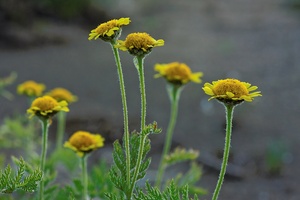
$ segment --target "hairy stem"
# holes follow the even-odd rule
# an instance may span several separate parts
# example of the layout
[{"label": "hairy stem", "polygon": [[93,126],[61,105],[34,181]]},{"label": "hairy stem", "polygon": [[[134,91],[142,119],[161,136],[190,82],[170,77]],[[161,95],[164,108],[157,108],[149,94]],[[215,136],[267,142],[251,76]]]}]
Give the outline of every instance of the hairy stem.
[{"label": "hairy stem", "polygon": [[40,200],[44,200],[44,187],[45,169],[45,165],[47,149],[48,131],[48,125],[49,127],[48,119],[41,119],[42,127],[42,150],[41,155],[40,168],[41,172],[42,170],[43,176],[40,182],[39,199]]},{"label": "hairy stem", "polygon": [[219,193],[221,189],[222,183],[223,183],[229,156],[230,146],[231,140],[232,126],[232,122],[234,106],[233,105],[223,104],[225,105],[226,113],[226,131],[225,144],[224,148],[223,159],[220,172],[219,177],[215,190],[213,194],[212,200],[217,200],[218,198]]},{"label": "hairy stem", "polygon": [[143,64],[144,58],[139,56],[137,56],[134,58],[134,62],[136,67],[138,71],[140,85],[141,103],[141,133],[144,130],[146,122],[146,98],[145,85],[144,72],[144,68]]},{"label": "hairy stem", "polygon": [[177,118],[178,110],[178,104],[182,88],[179,86],[171,84],[167,84],[167,90],[168,92],[171,105],[170,118],[167,130],[163,151],[160,162],[157,175],[156,177],[156,181],[155,185],[159,188],[161,187],[161,184],[165,170],[166,166],[164,162],[164,160],[165,156],[169,153],[171,146],[173,134]]},{"label": "hairy stem", "polygon": [[112,49],[114,54],[115,60],[117,67],[118,74],[119,78],[120,89],[121,93],[122,105],[123,109],[124,127],[124,141],[123,141],[125,144],[126,164],[126,177],[127,185],[130,185],[130,167],[131,169],[130,162],[130,153],[129,136],[128,117],[127,103],[126,98],[126,94],[124,81],[123,74],[122,70],[121,63],[118,50],[114,46],[115,42],[114,40],[111,44]]},{"label": "hairy stem", "polygon": [[143,131],[145,127],[146,115],[146,100],[145,85],[144,74],[143,57],[136,56],[134,59],[134,63],[138,71],[140,85],[141,103],[141,125],[139,151],[139,152],[135,168],[133,178],[129,192],[129,196],[128,200],[131,199],[133,192],[133,191],[135,187],[139,172],[142,161],[143,154],[145,142],[147,137],[147,135],[142,134]]}]

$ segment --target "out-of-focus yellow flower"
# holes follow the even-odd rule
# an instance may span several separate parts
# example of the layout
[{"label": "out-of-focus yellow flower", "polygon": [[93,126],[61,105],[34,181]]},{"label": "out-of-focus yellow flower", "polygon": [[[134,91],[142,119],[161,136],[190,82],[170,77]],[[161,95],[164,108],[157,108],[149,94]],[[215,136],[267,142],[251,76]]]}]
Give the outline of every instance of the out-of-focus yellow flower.
[{"label": "out-of-focus yellow flower", "polygon": [[226,103],[237,104],[242,102],[245,101],[252,102],[255,97],[262,96],[260,91],[252,92],[258,88],[257,86],[251,86],[251,84],[250,83],[242,82],[236,79],[222,79],[224,80],[213,81],[211,85],[210,83],[205,83],[203,88],[202,88],[207,95],[211,96],[212,97],[208,100],[215,98],[220,101]]},{"label": "out-of-focus yellow flower", "polygon": [[126,41],[118,40],[118,44],[115,45],[115,47],[121,49],[119,50],[127,51],[131,54],[135,56],[142,56],[147,54],[150,53],[153,47],[162,46],[164,45],[164,40],[161,39],[157,40],[156,40],[146,33],[141,33],[137,32],[139,33],[132,33],[127,36],[125,40]]},{"label": "out-of-focus yellow flower", "polygon": [[52,97],[58,101],[58,102],[63,101],[68,101],[66,102],[71,103],[77,101],[77,97],[72,94],[71,92],[66,89],[62,88],[54,88],[54,89],[50,91],[47,95],[51,96]]},{"label": "out-of-focus yellow flower", "polygon": [[37,97],[41,96],[46,87],[45,86],[44,84],[38,83],[34,81],[30,80],[31,81],[27,81],[19,85],[18,85],[17,89],[17,93],[19,94],[28,96],[33,97]]},{"label": "out-of-focus yellow flower", "polygon": [[69,148],[74,151],[76,152],[79,157],[83,157],[86,154],[96,149],[100,148],[104,146],[104,141],[105,139],[99,134],[91,134],[90,132],[84,131],[77,131],[71,136],[67,142],[65,142],[64,147]]},{"label": "out-of-focus yellow flower", "polygon": [[30,108],[27,111],[28,115],[29,113],[31,118],[32,117],[35,115],[38,117],[43,117],[41,118],[49,119],[58,112],[60,111],[69,112],[68,103],[65,101],[58,102],[53,98],[49,96],[42,96],[44,97],[39,97],[35,99],[32,103]]},{"label": "out-of-focus yellow flower", "polygon": [[154,68],[154,70],[158,72],[159,73],[155,75],[155,78],[164,77],[165,77],[168,82],[176,84],[185,84],[191,81],[197,83],[201,83],[201,79],[200,79],[203,75],[203,73],[201,72],[192,73],[191,70],[186,64],[177,62],[171,62],[173,63],[163,64],[156,64]]},{"label": "out-of-focus yellow flower", "polygon": [[130,23],[130,18],[122,18],[118,19],[114,19],[107,22],[101,24],[96,28],[92,30],[91,31],[89,35],[89,40],[95,39],[95,40],[99,38],[105,41],[111,41],[119,37],[119,36],[121,32],[121,27]]}]

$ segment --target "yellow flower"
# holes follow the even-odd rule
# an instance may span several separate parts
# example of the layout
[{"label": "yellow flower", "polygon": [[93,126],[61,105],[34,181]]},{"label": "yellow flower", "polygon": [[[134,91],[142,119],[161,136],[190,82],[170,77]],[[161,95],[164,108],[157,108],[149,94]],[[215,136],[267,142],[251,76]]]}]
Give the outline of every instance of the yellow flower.
[{"label": "yellow flower", "polygon": [[154,69],[160,74],[155,74],[155,78],[161,77],[165,77],[170,83],[179,84],[185,84],[189,82],[190,81],[197,83],[201,83],[201,81],[200,77],[204,76],[202,72],[192,73],[191,70],[186,64],[177,62],[171,62],[173,63],[163,64],[156,64]]},{"label": "yellow flower", "polygon": [[58,101],[64,101],[62,100],[69,102],[67,103],[71,103],[77,101],[77,97],[75,96],[69,91],[63,88],[56,88],[52,90],[46,95],[48,95],[52,97]]},{"label": "yellow flower", "polygon": [[45,86],[44,84],[39,83],[29,80],[31,81],[27,81],[19,85],[18,85],[17,89],[17,93],[20,94],[33,97],[31,96],[37,97],[41,96],[46,87]]},{"label": "yellow flower", "polygon": [[107,22],[101,24],[96,28],[92,30],[91,31],[89,35],[89,40],[96,39],[100,38],[105,41],[111,41],[114,39],[118,38],[121,32],[121,26],[127,25],[130,23],[130,19],[128,18],[121,18],[119,19],[114,19]]},{"label": "yellow flower", "polygon": [[82,131],[78,131],[74,133],[66,143],[65,141],[64,147],[69,148],[77,153],[78,156],[82,157],[87,153],[104,146],[104,141],[105,139],[99,134],[91,134],[90,132]]},{"label": "yellow flower", "polygon": [[35,99],[32,103],[30,108],[27,111],[28,114],[30,114],[30,118],[34,116],[34,115],[47,119],[51,118],[54,115],[58,112],[60,111],[69,112],[68,103],[65,101],[58,102],[53,98],[49,96],[42,96],[44,97],[39,97]]},{"label": "yellow flower", "polygon": [[251,102],[255,97],[262,96],[260,91],[252,92],[258,88],[257,86],[251,86],[251,84],[250,83],[242,82],[236,79],[222,79],[224,80],[213,81],[212,84],[208,83],[205,83],[203,88],[202,88],[206,94],[212,96],[209,100],[215,98],[220,101],[225,103],[236,104],[246,101]]},{"label": "yellow flower", "polygon": [[147,54],[150,53],[153,47],[162,46],[164,45],[164,40],[161,39],[157,40],[156,40],[146,33],[131,33],[126,37],[125,41],[119,40],[118,39],[118,44],[115,45],[115,47],[121,49],[119,50],[127,51],[131,54],[135,56],[142,56]]}]

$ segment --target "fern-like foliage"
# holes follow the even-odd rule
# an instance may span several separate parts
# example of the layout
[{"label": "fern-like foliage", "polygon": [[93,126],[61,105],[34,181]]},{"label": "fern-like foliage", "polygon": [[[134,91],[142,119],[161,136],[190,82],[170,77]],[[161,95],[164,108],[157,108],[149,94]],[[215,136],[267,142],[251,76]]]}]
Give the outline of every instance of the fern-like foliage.
[{"label": "fern-like foliage", "polygon": [[177,147],[172,153],[164,157],[164,163],[168,166],[172,165],[176,163],[185,161],[190,160],[195,160],[199,155],[199,151],[194,151],[196,150],[191,149],[187,151],[187,150],[183,148]]},{"label": "fern-like foliage", "polygon": [[[125,166],[126,160],[124,150],[119,142],[120,141],[115,141],[113,145],[114,147],[113,155],[114,163],[109,172],[111,181],[114,183],[115,187],[122,191],[126,194],[129,190],[130,184],[129,186],[126,182],[126,164]],[[142,136],[135,132],[131,134],[130,139],[130,149],[131,157],[130,161],[131,171],[134,171],[134,169],[136,165],[136,159],[139,152],[138,153],[139,141],[141,140],[138,138]],[[147,138],[143,154],[143,161],[144,161],[141,166],[138,176],[138,180],[143,178],[145,175],[150,163],[150,158],[146,159],[146,156],[150,149],[150,140],[148,139]],[[134,176],[131,176],[131,181],[133,177]]]},{"label": "fern-like foliage", "polygon": [[[135,132],[131,133],[129,142],[130,144],[130,171],[132,172],[136,169],[138,155],[141,153],[142,155],[142,163],[138,172],[137,181],[145,177],[148,168],[151,162],[151,158],[147,158],[147,155],[151,148],[150,140],[147,135],[161,133],[161,129],[158,129],[156,122],[155,122],[145,127],[145,128],[141,133]],[[114,183],[115,187],[122,191],[124,193],[120,195],[122,196],[117,196],[113,194],[107,194],[106,196],[111,200],[124,198],[123,194],[124,195],[129,193],[131,188],[130,188],[133,184],[133,173],[131,173],[130,184],[126,183],[126,159],[124,141],[122,146],[118,140],[116,140],[113,145],[114,149],[113,154],[114,165],[110,169],[109,173],[111,181]],[[140,140],[141,137],[146,137],[145,144],[143,150],[143,152],[139,152]]]},{"label": "fern-like foliage", "polygon": [[39,170],[33,170],[33,171],[29,173],[27,172],[26,174],[26,169],[28,164],[22,159],[24,158],[20,158],[20,160],[15,160],[15,162],[18,167],[17,171],[13,175],[12,169],[9,164],[4,170],[0,170],[0,193],[11,193],[19,189],[31,193],[35,191],[37,187],[37,182],[39,182],[42,178],[42,172]]},{"label": "fern-like foliage", "polygon": [[188,185],[186,185],[182,188],[177,187],[174,181],[171,181],[169,185],[166,187],[165,191],[161,191],[156,187],[151,186],[148,182],[146,184],[145,191],[144,191],[140,188],[137,189],[137,193],[134,195],[134,199],[139,200],[198,200],[198,199],[197,195],[194,195],[194,198],[190,198],[189,195],[189,189]]}]

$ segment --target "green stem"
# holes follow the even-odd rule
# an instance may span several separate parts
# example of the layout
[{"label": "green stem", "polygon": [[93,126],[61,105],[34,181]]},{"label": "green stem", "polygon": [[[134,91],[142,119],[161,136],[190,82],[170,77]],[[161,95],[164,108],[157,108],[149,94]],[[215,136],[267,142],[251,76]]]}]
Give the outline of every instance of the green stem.
[{"label": "green stem", "polygon": [[144,72],[144,68],[143,64],[144,58],[145,57],[137,56],[135,57],[134,58],[134,63],[138,71],[140,85],[141,103],[141,131],[143,131],[145,127],[146,121],[146,96],[145,87]]},{"label": "green stem", "polygon": [[40,200],[44,200],[44,187],[45,165],[47,149],[48,131],[48,125],[49,127],[48,120],[49,119],[41,119],[42,127],[42,149],[40,165],[40,169],[42,172],[43,173],[43,177],[40,182],[39,199]]},{"label": "green stem", "polygon": [[82,174],[82,178],[83,192],[83,200],[87,200],[89,199],[88,194],[88,181],[87,166],[87,157],[85,154],[81,159]]},{"label": "green stem", "polygon": [[61,112],[57,113],[58,116],[57,120],[58,118],[57,130],[56,145],[56,149],[60,149],[61,148],[63,144],[63,140],[65,132],[66,117],[66,113],[64,112]]},{"label": "green stem", "polygon": [[218,198],[219,193],[221,189],[222,183],[223,183],[229,156],[230,147],[232,128],[232,122],[234,106],[233,105],[225,104],[226,114],[226,133],[225,144],[224,149],[223,160],[219,177],[215,190],[213,194],[212,200],[217,200]]},{"label": "green stem", "polygon": [[178,111],[178,104],[182,87],[181,87],[177,85],[169,84],[167,85],[167,89],[169,96],[171,105],[170,118],[167,130],[163,151],[160,162],[157,175],[156,177],[156,181],[155,185],[159,188],[161,187],[161,184],[166,166],[164,162],[164,160],[165,156],[169,153],[171,146],[174,129],[176,123]]},{"label": "green stem", "polygon": [[117,66],[118,76],[119,76],[119,80],[121,95],[123,111],[124,125],[124,139],[125,145],[126,163],[126,171],[127,185],[130,185],[130,154],[129,135],[128,118],[128,114],[126,96],[125,87],[123,75],[121,64],[118,50],[114,47],[115,41],[114,41],[110,43],[114,54],[115,60]]},{"label": "green stem", "polygon": [[132,196],[137,180],[140,168],[142,161],[143,154],[145,143],[147,136],[147,135],[142,133],[145,127],[146,115],[146,97],[145,88],[144,71],[143,60],[144,58],[139,56],[135,56],[137,57],[134,57],[134,63],[138,71],[140,85],[141,103],[141,123],[140,140],[139,151],[137,160],[134,172],[133,178],[129,192],[129,195],[127,196],[128,200],[130,200]]}]

